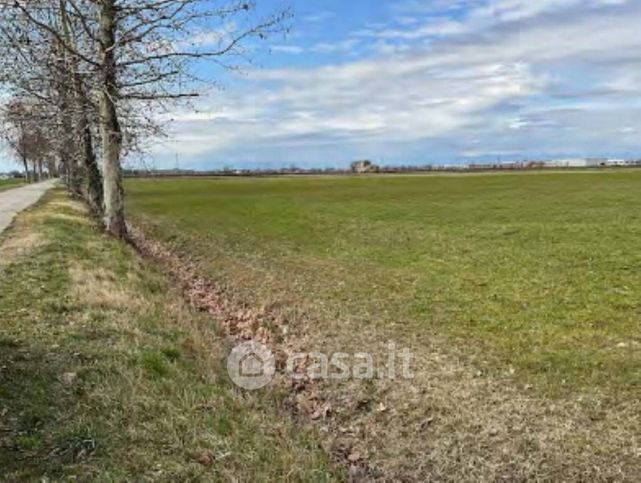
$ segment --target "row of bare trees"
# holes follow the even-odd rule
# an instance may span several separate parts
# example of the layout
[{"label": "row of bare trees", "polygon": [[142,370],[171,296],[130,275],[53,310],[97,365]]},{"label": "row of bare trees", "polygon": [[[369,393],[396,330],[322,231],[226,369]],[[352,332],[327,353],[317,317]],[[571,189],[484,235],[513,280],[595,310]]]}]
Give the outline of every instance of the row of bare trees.
[{"label": "row of bare trees", "polygon": [[289,12],[281,11],[264,16],[258,15],[255,2],[230,0],[0,0],[0,75],[4,138],[23,164],[29,177],[29,166],[47,166],[49,173],[60,173],[71,193],[84,198],[108,231],[119,237],[126,237],[124,198],[121,170],[123,159],[128,155],[143,150],[147,140],[153,139],[164,131],[159,113],[174,103],[187,101],[214,80],[220,68],[236,68],[246,61],[259,40],[282,29]]},{"label": "row of bare trees", "polygon": [[29,106],[24,104],[15,98],[3,106],[3,123],[0,133],[3,139],[8,146],[16,155],[24,169],[25,177],[28,182],[35,181],[41,181],[45,176],[45,172],[49,176],[56,176],[57,170],[55,159],[52,155],[52,139],[45,127],[46,123],[42,119],[38,119],[38,112],[32,111]]}]

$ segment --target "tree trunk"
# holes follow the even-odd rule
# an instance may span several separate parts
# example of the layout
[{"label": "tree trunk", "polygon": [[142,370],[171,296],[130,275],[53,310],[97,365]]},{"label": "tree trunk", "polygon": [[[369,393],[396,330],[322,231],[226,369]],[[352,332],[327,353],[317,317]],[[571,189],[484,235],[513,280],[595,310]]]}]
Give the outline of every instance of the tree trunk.
[{"label": "tree trunk", "polygon": [[[58,107],[61,118],[58,143],[58,155],[59,161],[64,171],[68,190],[74,196],[83,197],[83,179],[82,166],[79,162],[77,154],[80,146],[74,136],[74,128],[76,124],[74,118],[74,92],[73,79],[70,73],[76,72],[71,69],[70,61],[72,57],[67,51],[59,39],[54,39],[54,45],[58,66],[55,70],[56,74],[53,80],[58,92]],[[69,28],[69,23],[64,0],[60,0],[59,5],[64,39],[71,46],[71,36]]]},{"label": "tree trunk", "polygon": [[21,153],[22,162],[24,166],[25,174],[25,181],[28,183],[30,183],[30,173],[29,169],[28,162],[25,156]]},{"label": "tree trunk", "polygon": [[59,89],[59,97],[58,102],[61,115],[61,121],[58,134],[59,140],[57,144],[58,156],[65,170],[67,187],[71,194],[75,196],[82,196],[81,183],[81,174],[78,168],[75,157],[73,155],[74,147],[72,134],[73,130],[74,122],[72,118],[71,107],[72,102],[70,88],[65,79],[58,79]]},{"label": "tree trunk", "polygon": [[34,160],[33,160],[29,163],[31,163],[31,178],[34,183],[38,181],[37,172],[37,162]]},{"label": "tree trunk", "polygon": [[104,224],[107,230],[114,235],[121,238],[126,237],[126,228],[124,214],[124,196],[120,161],[122,145],[122,134],[116,108],[116,104],[118,97],[118,88],[116,82],[116,71],[115,36],[117,25],[116,14],[117,16],[116,0],[100,0],[100,54],[101,68],[100,127],[103,155]]},{"label": "tree trunk", "polygon": [[[90,123],[89,114],[91,107],[84,81],[79,71],[78,60],[73,56],[66,55],[67,67],[63,84],[72,84],[73,88],[74,111],[75,115],[74,123],[75,131],[74,141],[75,148],[74,152],[77,156],[77,164],[82,172],[82,194],[92,211],[98,218],[102,218],[103,212],[103,191],[101,174],[99,170],[93,145],[93,136]],[[74,45],[74,40],[71,32],[71,28],[67,10],[66,0],[59,0],[60,18],[65,40],[68,45]]]},{"label": "tree trunk", "polygon": [[55,158],[53,158],[50,154],[47,158],[46,165],[49,179],[58,177],[58,172],[59,174],[58,168],[56,165]]},{"label": "tree trunk", "polygon": [[95,215],[99,217],[103,216],[103,181],[98,166],[93,146],[93,138],[90,125],[85,115],[82,130],[83,160],[86,172],[86,195],[87,201]]},{"label": "tree trunk", "polygon": [[30,172],[29,167],[27,151],[25,140],[25,128],[23,122],[19,122],[18,127],[19,131],[18,134],[19,138],[18,143],[18,150],[25,169],[26,182],[29,183],[32,181]]},{"label": "tree trunk", "polygon": [[76,100],[76,109],[77,113],[76,126],[76,137],[79,148],[80,163],[82,164],[84,173],[83,180],[83,186],[84,196],[94,214],[98,217],[102,217],[103,213],[103,193],[102,178],[99,170],[93,145],[93,136],[88,114],[89,104],[83,82],[77,71],[74,75],[74,88]]}]

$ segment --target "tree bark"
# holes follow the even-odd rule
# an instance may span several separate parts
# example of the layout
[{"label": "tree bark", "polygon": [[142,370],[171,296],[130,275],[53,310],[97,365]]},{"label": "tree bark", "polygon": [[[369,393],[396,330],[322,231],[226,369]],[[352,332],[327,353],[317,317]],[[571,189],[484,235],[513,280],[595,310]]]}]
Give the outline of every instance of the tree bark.
[{"label": "tree bark", "polygon": [[106,230],[118,237],[123,239],[126,235],[126,229],[124,213],[124,194],[122,183],[121,165],[122,133],[116,108],[116,102],[119,94],[116,82],[116,70],[115,37],[117,26],[117,9],[115,0],[100,0],[100,37],[99,42],[101,69],[100,117],[100,129],[102,145],[104,208],[104,222]]},{"label": "tree bark", "polygon": [[24,166],[25,174],[25,181],[28,183],[30,183],[30,170],[29,172],[28,162],[24,154],[21,154],[22,162]]},{"label": "tree bark", "polygon": [[17,148],[25,170],[26,182],[29,183],[31,182],[31,177],[29,167],[26,147],[25,142],[25,130],[23,122],[18,122],[18,135]]},{"label": "tree bark", "polygon": [[82,151],[81,155],[85,171],[85,197],[91,209],[97,217],[103,216],[103,181],[99,170],[93,145],[93,138],[85,104],[80,109],[78,129],[81,139]]},{"label": "tree bark", "polygon": [[79,158],[79,163],[83,169],[83,195],[91,210],[97,218],[102,218],[103,214],[103,181],[98,166],[93,143],[93,135],[89,118],[90,101],[87,96],[82,78],[74,65],[74,91],[76,103],[76,118],[75,122],[76,134],[77,151]]},{"label": "tree bark", "polygon": [[[100,219],[103,214],[103,194],[102,179],[99,171],[93,144],[93,137],[89,115],[91,104],[87,94],[84,81],[79,71],[78,60],[73,56],[66,54],[68,65],[66,77],[72,81],[74,106],[75,148],[74,153],[78,156],[77,164],[81,167],[82,175],[82,194],[94,214]],[[65,0],[59,0],[60,16],[64,38],[68,46],[73,46],[74,44]]]},{"label": "tree bark", "polygon": [[[58,88],[58,107],[60,114],[60,124],[58,130],[58,138],[57,149],[60,162],[64,167],[66,178],[66,184],[71,194],[75,196],[82,196],[82,187],[81,174],[79,171],[75,156],[73,156],[74,146],[72,133],[74,128],[74,120],[72,114],[73,91],[68,79],[58,74],[55,79],[56,84]],[[67,69],[68,65],[67,54],[62,46],[57,45],[57,50],[59,57],[60,66],[56,72],[62,72]]]}]

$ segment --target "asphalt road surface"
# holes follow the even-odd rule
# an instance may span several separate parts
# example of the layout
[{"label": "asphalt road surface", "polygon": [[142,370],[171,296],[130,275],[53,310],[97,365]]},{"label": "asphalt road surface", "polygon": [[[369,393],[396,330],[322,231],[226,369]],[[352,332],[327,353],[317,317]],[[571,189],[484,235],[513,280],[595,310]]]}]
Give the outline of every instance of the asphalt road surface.
[{"label": "asphalt road surface", "polygon": [[45,192],[52,188],[57,180],[49,180],[44,182],[32,184],[0,192],[0,233],[4,231],[9,225],[15,216],[15,215],[34,204],[43,196]]}]

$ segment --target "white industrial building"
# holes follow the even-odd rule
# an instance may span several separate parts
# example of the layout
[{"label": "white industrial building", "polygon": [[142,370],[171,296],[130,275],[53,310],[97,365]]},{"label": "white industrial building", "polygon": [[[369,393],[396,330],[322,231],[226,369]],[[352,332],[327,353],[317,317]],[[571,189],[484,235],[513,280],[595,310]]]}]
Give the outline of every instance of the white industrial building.
[{"label": "white industrial building", "polygon": [[609,159],[607,160],[606,161],[606,166],[626,166],[633,165],[633,162],[622,159]]},{"label": "white industrial building", "polygon": [[599,159],[575,158],[569,158],[565,159],[562,159],[547,161],[546,166],[554,167],[571,168],[578,168],[597,167],[603,165],[604,161]]}]

